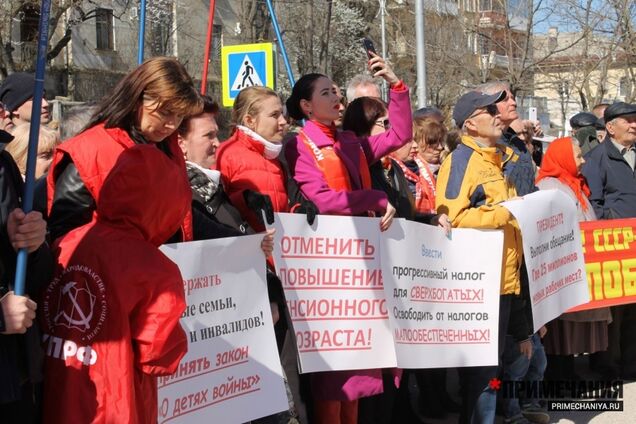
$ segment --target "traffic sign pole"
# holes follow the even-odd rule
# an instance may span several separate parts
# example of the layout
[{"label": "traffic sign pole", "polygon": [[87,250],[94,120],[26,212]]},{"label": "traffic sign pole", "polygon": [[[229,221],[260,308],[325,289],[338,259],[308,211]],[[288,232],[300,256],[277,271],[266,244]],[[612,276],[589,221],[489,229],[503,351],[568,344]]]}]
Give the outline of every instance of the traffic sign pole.
[{"label": "traffic sign pole", "polygon": [[295,85],[295,81],[294,77],[288,57],[279,27],[277,18],[271,0],[267,0],[267,4],[269,12],[271,17],[272,23],[277,39],[286,69],[287,70],[288,78],[292,87]]}]

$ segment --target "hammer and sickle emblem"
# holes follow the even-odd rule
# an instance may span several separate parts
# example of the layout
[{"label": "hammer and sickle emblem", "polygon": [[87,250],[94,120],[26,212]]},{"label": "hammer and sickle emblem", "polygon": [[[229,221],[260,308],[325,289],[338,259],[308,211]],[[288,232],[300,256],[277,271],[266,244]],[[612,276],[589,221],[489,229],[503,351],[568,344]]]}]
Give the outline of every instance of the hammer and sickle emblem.
[{"label": "hammer and sickle emblem", "polygon": [[[88,330],[90,327],[90,323],[93,316],[93,307],[95,303],[95,297],[87,289],[75,287],[77,283],[72,281],[64,285],[61,291],[61,298],[67,296],[70,300],[73,306],[69,314],[61,305],[59,313],[55,317],[54,322],[63,324],[69,328],[74,327],[80,330]],[[87,315],[78,302],[77,297],[81,291],[87,291],[90,304],[90,311]]]}]

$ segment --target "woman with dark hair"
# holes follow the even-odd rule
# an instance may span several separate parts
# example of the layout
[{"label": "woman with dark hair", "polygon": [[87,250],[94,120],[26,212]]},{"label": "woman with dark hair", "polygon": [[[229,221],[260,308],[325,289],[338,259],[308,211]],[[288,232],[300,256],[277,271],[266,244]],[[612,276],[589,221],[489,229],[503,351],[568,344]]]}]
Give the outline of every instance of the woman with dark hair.
[{"label": "woman with dark hair", "polygon": [[[370,166],[371,177],[373,188],[384,191],[387,195],[390,203],[396,207],[396,217],[409,219],[428,224],[440,226],[450,233],[450,223],[446,214],[424,213],[415,210],[415,199],[409,187],[409,182],[405,176],[401,162],[411,160],[417,155],[417,143],[414,141],[401,147]],[[386,424],[394,422],[403,423],[416,423],[420,422],[411,405],[408,383],[400,386],[399,393],[385,371],[384,376],[384,393],[370,397],[360,399],[359,406],[359,421],[370,424]],[[378,98],[366,97],[360,97],[350,103],[345,113],[343,121],[343,130],[350,130],[360,137],[366,137],[378,135],[390,129],[390,121],[385,103]],[[407,382],[408,374],[404,374],[403,377]]]},{"label": "woman with dark hair", "polygon": [[[177,143],[176,130],[184,117],[200,113],[203,105],[190,77],[184,67],[175,58],[155,57],[146,61],[122,79],[111,93],[101,101],[86,130],[59,146],[56,150],[47,180],[49,227],[53,240],[73,229],[90,222],[96,207],[103,182],[123,151],[137,144],[153,144],[179,166],[185,168],[183,156]],[[176,241],[190,240],[192,236],[191,214],[187,214],[180,232],[169,239]]]},{"label": "woman with dark hair", "polygon": [[[380,229],[385,230],[390,226],[396,211],[384,192],[372,188],[369,166],[408,141],[412,133],[411,111],[408,88],[397,77],[381,57],[375,55],[368,61],[368,69],[374,76],[384,78],[391,86],[389,112],[394,122],[392,128],[376,136],[360,137],[349,131],[337,132],[334,122],[339,118],[339,98],[331,80],[322,74],[308,74],[299,79],[293,88],[291,97],[286,101],[288,112],[293,119],[307,121],[299,134],[286,145],[285,152],[290,171],[302,194],[316,205],[322,214],[365,216],[377,214],[381,216]],[[312,377],[312,393],[314,402],[315,422],[323,424],[357,423],[358,398],[379,394],[383,389],[382,370],[368,370],[314,373]]]},{"label": "woman with dark hair", "polygon": [[[421,211],[416,208],[416,199],[410,189],[410,182],[407,178],[401,164],[416,157],[418,153],[418,144],[415,140],[406,144],[370,166],[372,184],[374,188],[385,191],[391,204],[397,208],[396,216],[432,225],[438,225],[450,232],[450,223],[445,214],[438,215],[429,211]],[[378,135],[390,129],[390,121],[385,103],[378,98],[366,97],[359,97],[349,104],[343,120],[343,130],[353,131],[357,136],[366,137]],[[414,123],[414,130],[418,129]]]}]

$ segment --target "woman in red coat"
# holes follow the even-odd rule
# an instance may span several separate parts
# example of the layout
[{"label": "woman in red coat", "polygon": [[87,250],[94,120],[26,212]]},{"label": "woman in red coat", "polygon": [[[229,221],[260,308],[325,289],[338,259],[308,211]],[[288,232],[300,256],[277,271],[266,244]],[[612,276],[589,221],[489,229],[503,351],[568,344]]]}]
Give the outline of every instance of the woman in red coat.
[{"label": "woman in red coat", "polygon": [[[174,58],[156,57],[149,59],[122,79],[114,89],[112,93],[103,99],[85,131],[57,147],[47,179],[49,224],[51,235],[55,239],[73,229],[90,222],[95,211],[103,183],[123,151],[138,144],[148,144],[155,146],[176,164],[185,170],[183,155],[177,143],[176,131],[184,117],[200,113],[204,104],[184,67]],[[180,232],[171,237],[171,241],[192,240],[191,212],[184,221]]]},{"label": "woman in red coat", "polygon": [[287,122],[283,114],[283,107],[279,96],[272,90],[266,87],[254,87],[243,89],[237,96],[232,113],[232,121],[236,126],[230,138],[221,145],[217,152],[217,168],[221,173],[224,185],[232,203],[255,231],[264,231],[264,225],[257,213],[248,206],[246,200],[258,193],[269,196],[274,212],[289,212],[290,208],[286,185],[287,177],[278,157],[282,148],[282,142],[287,126]]}]

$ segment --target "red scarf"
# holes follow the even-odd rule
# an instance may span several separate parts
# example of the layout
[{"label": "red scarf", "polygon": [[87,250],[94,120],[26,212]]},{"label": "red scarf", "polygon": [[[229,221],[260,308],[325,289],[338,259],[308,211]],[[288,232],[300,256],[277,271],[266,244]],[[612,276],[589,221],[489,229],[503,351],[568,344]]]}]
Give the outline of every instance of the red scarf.
[{"label": "red scarf", "polygon": [[311,121],[326,135],[324,136],[328,137],[332,142],[336,143],[336,132],[337,130],[335,124],[332,123],[330,126],[328,126],[318,121],[314,120]]},{"label": "red scarf", "polygon": [[418,157],[414,159],[415,163],[418,165],[419,175],[414,172],[410,169],[400,160],[393,154],[389,156],[396,161],[402,169],[407,180],[415,183],[415,207],[417,212],[424,213],[436,213],[435,205],[436,189],[436,179],[433,172],[430,169],[427,164]]},{"label": "red scarf", "polygon": [[577,171],[575,162],[571,137],[564,137],[552,141],[543,157],[540,170],[535,182],[537,183],[542,179],[548,177],[553,177],[570,187],[576,196],[583,210],[587,212],[588,206],[585,200],[591,193],[584,177]]}]

